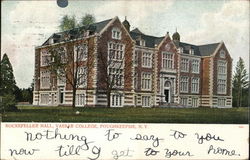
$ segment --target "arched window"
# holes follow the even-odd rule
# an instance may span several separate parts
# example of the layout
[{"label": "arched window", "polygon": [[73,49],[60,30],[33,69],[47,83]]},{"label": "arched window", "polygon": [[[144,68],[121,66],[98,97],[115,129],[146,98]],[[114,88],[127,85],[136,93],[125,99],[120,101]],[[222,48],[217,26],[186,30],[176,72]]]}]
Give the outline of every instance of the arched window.
[{"label": "arched window", "polygon": [[164,85],[165,88],[170,88],[171,84],[169,81],[166,81]]}]

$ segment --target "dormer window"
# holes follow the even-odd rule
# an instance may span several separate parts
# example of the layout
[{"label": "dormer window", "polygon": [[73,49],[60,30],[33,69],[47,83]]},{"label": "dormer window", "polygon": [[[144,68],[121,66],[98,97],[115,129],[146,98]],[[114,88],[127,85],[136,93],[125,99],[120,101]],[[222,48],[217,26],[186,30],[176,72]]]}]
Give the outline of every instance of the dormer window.
[{"label": "dormer window", "polygon": [[113,28],[112,31],[112,38],[115,39],[119,39],[120,41],[121,37],[121,33],[120,29],[116,28]]},{"label": "dormer window", "polygon": [[54,43],[54,39],[52,38],[49,39],[49,44],[53,44]]},{"label": "dormer window", "polygon": [[226,51],[222,50],[220,52],[220,58],[225,58],[225,52]]},{"label": "dormer window", "polygon": [[183,48],[181,47],[179,47],[178,50],[179,53],[183,53]]},{"label": "dormer window", "polygon": [[190,55],[194,55],[194,49],[190,49],[189,52]]},{"label": "dormer window", "polygon": [[140,42],[140,46],[145,46],[146,42],[145,44],[145,40],[141,39]]}]

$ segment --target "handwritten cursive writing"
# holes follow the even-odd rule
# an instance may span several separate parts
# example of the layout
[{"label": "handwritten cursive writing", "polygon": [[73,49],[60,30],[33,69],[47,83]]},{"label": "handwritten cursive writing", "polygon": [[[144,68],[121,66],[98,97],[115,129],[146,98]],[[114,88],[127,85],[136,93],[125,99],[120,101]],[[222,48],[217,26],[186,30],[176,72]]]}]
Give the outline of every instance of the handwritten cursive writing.
[{"label": "handwritten cursive writing", "polygon": [[161,140],[164,140],[153,135],[146,135],[136,134],[135,138],[129,138],[132,140],[136,140],[149,141],[153,141],[152,145],[154,146],[152,147],[158,147]]},{"label": "handwritten cursive writing", "polygon": [[19,149],[9,149],[10,153],[11,156],[18,155],[34,155],[35,153],[36,152],[41,150],[39,149],[33,149],[29,150],[27,149],[21,148]]},{"label": "handwritten cursive writing", "polygon": [[210,145],[208,150],[208,154],[218,154],[222,155],[235,156],[240,156],[240,154],[236,154],[236,151],[234,150],[230,150],[223,148],[219,147],[215,148],[214,147],[213,145]]},{"label": "handwritten cursive writing", "polygon": [[172,150],[172,151],[166,148],[165,151],[166,149],[165,157],[167,158],[171,158],[173,156],[189,156],[187,157],[195,156],[191,154],[190,151],[184,151],[186,152],[176,150]]},{"label": "handwritten cursive writing", "polygon": [[202,135],[197,134],[199,133],[195,133],[196,137],[197,135],[198,142],[199,144],[203,144],[204,140],[207,141],[213,140],[218,141],[224,141],[224,140],[220,138],[221,137],[214,135],[210,135],[212,134],[208,133],[204,136]]},{"label": "handwritten cursive writing", "polygon": [[107,136],[107,140],[110,141],[111,141],[118,138],[121,134],[121,133],[112,132],[115,130],[113,129],[109,129],[108,131],[107,129],[105,136]]},{"label": "handwritten cursive writing", "polygon": [[176,139],[183,138],[188,134],[185,134],[179,131],[175,130],[171,130],[169,131],[175,132],[169,136],[172,136]]},{"label": "handwritten cursive writing", "polygon": [[113,159],[116,160],[117,160],[121,157],[132,157],[131,152],[135,152],[132,150],[131,151],[128,147],[128,149],[120,151],[114,150],[113,150],[111,154],[113,155]]}]

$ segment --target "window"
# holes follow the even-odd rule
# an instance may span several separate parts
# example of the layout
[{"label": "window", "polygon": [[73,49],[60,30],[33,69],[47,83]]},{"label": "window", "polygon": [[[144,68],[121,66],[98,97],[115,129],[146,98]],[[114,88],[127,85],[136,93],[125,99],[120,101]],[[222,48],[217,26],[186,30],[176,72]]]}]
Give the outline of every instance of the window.
[{"label": "window", "polygon": [[218,71],[217,86],[217,93],[220,94],[226,94],[226,90],[227,76],[227,62],[225,61],[219,60],[218,62],[217,73]]},{"label": "window", "polygon": [[174,65],[173,60],[173,54],[168,52],[162,52],[162,65],[163,69],[173,69],[174,68],[173,65]]},{"label": "window", "polygon": [[180,80],[180,91],[183,92],[187,93],[188,91],[188,77],[181,77]]},{"label": "window", "polygon": [[226,51],[222,50],[220,52],[220,58],[225,58],[225,52]]},{"label": "window", "polygon": [[123,75],[123,69],[119,68],[111,67],[109,68],[109,72],[110,82],[116,87],[122,87],[123,85],[124,78]]},{"label": "window", "polygon": [[194,55],[194,49],[190,49],[189,52],[190,55]]},{"label": "window", "polygon": [[111,97],[111,107],[122,107],[122,94],[112,94]]},{"label": "window", "polygon": [[117,61],[121,60],[119,61],[123,60],[124,52],[124,45],[119,43],[109,42],[108,44],[108,48],[109,60],[119,60]]},{"label": "window", "polygon": [[49,104],[49,94],[41,94],[41,96],[40,103],[43,104]]},{"label": "window", "polygon": [[59,86],[67,84],[66,83],[66,77],[65,76],[62,76],[58,77],[58,84]]},{"label": "window", "polygon": [[178,50],[179,53],[183,53],[183,48],[181,47],[179,47]]},{"label": "window", "polygon": [[199,73],[200,65],[200,61],[198,60],[192,60],[192,66],[191,70],[192,68],[192,73]]},{"label": "window", "polygon": [[121,37],[121,33],[120,29],[116,28],[113,28],[112,31],[112,38],[115,39],[119,39],[120,41]]},{"label": "window", "polygon": [[77,85],[83,87],[85,87],[87,84],[87,67],[82,67],[84,66],[78,68],[77,79]]},{"label": "window", "polygon": [[138,65],[139,53],[138,51],[135,51],[134,58],[134,65],[137,66]]},{"label": "window", "polygon": [[145,67],[152,67],[152,53],[148,52],[143,52],[142,61],[142,66]]},{"label": "window", "polygon": [[66,55],[67,51],[66,53],[66,47],[59,47],[58,50],[58,54],[60,55],[60,59],[62,63],[66,63],[67,61],[67,53]]},{"label": "window", "polygon": [[191,87],[191,92],[194,93],[199,93],[199,78],[192,78]]},{"label": "window", "polygon": [[78,106],[84,106],[85,104],[85,95],[83,94],[76,94],[75,101],[75,105]]},{"label": "window", "polygon": [[50,72],[48,71],[41,71],[40,79],[41,87],[42,88],[50,88]]},{"label": "window", "polygon": [[48,51],[47,50],[43,50],[39,53],[41,53],[41,66],[45,66],[49,65],[49,64],[51,61],[51,57]]},{"label": "window", "polygon": [[198,98],[192,98],[192,99],[191,103],[192,107],[198,107]]},{"label": "window", "polygon": [[183,97],[181,98],[180,99],[180,104],[187,106],[188,104],[188,98],[187,97]]},{"label": "window", "polygon": [[182,58],[181,61],[181,71],[186,72],[190,71],[189,70],[189,59],[185,58]]},{"label": "window", "polygon": [[74,58],[75,62],[78,61],[85,61],[87,58],[88,51],[88,47],[87,44],[77,44],[79,45],[75,45],[74,48],[74,56],[75,54]]},{"label": "window", "polygon": [[142,82],[141,87],[142,89],[151,90],[151,74],[149,73],[142,73]]},{"label": "window", "polygon": [[146,46],[145,40],[141,39],[140,42],[140,46]]},{"label": "window", "polygon": [[224,98],[218,98],[218,106],[224,107],[225,105],[226,107],[226,99]]},{"label": "window", "polygon": [[134,76],[134,88],[135,90],[138,89],[138,73],[135,73]]},{"label": "window", "polygon": [[150,98],[152,97],[148,96],[142,96],[142,107],[150,107],[151,101],[150,103]]}]

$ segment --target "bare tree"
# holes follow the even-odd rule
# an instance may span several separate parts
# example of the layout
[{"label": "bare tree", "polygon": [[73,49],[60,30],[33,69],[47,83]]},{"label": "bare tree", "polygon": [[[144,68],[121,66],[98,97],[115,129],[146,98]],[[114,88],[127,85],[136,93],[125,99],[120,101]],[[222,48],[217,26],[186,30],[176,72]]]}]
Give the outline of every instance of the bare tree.
[{"label": "bare tree", "polygon": [[111,94],[112,92],[116,93],[120,93],[117,91],[123,91],[125,87],[125,80],[131,78],[133,73],[129,72],[125,72],[125,69],[131,67],[133,64],[132,60],[131,62],[126,61],[125,53],[127,53],[127,50],[125,46],[121,44],[117,43],[109,43],[109,52],[107,53],[100,53],[98,54],[98,58],[100,61],[101,74],[103,78],[102,80],[101,78],[101,82],[103,82],[105,87],[107,98],[107,107],[111,107]]},{"label": "bare tree", "polygon": [[88,63],[85,63],[88,65],[83,65],[83,61],[89,61],[89,60],[88,51],[88,43],[78,42],[68,42],[63,46],[59,46],[51,47],[49,51],[50,57],[49,62],[50,70],[57,78],[59,80],[63,82],[67,85],[71,86],[72,90],[73,99],[72,103],[72,107],[75,107],[76,93],[77,89],[80,87],[87,87],[88,67],[92,64]]}]

